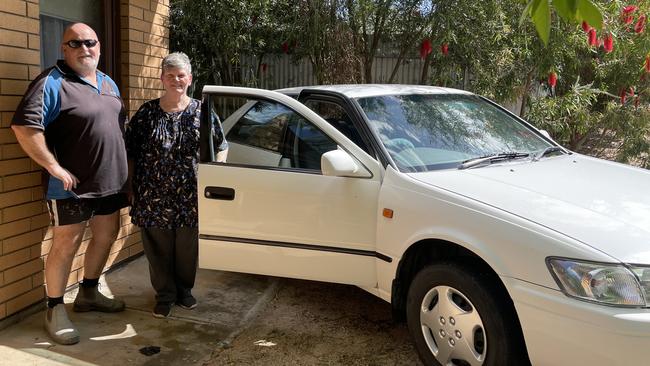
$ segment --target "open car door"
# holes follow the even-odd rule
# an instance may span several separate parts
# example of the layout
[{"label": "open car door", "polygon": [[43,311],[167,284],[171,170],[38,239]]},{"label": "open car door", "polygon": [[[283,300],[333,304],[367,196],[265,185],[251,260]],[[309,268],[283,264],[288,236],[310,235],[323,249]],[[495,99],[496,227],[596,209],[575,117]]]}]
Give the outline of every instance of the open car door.
[{"label": "open car door", "polygon": [[[271,91],[245,88],[206,86],[203,92],[201,139],[201,161],[198,174],[199,204],[199,267],[204,268],[352,284],[364,287],[376,287],[376,260],[391,260],[376,252],[376,223],[379,216],[377,204],[380,186],[380,164],[307,107],[290,97]],[[211,135],[219,120],[216,115],[224,118],[222,125],[229,145],[227,161],[223,163],[216,162],[216,147]]]}]

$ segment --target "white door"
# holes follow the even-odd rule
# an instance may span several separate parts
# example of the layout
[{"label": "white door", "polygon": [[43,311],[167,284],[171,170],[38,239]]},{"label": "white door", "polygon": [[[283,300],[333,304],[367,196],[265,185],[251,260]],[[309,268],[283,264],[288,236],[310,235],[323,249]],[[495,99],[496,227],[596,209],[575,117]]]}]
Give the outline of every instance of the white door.
[{"label": "white door", "polygon": [[[255,89],[224,87],[206,87],[204,91],[205,115],[218,96],[244,97],[250,101],[223,123],[229,144],[227,163],[203,162],[199,165],[199,267],[204,268],[353,284],[364,287],[376,287],[376,260],[387,260],[375,250],[376,223],[379,216],[377,204],[380,185],[380,167],[378,163],[325,121],[299,102],[278,93]],[[350,154],[361,169],[353,176],[326,176],[321,173],[320,160],[323,153],[338,148]],[[202,123],[211,123],[207,117]]]}]

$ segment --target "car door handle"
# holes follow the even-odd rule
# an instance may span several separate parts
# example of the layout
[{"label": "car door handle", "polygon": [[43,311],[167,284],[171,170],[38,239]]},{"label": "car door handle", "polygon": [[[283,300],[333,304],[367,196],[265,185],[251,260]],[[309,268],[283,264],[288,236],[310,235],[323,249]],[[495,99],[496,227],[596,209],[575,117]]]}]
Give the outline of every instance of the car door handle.
[{"label": "car door handle", "polygon": [[204,191],[204,196],[209,199],[226,200],[234,200],[235,196],[235,190],[231,188],[227,187],[221,187],[207,186]]}]

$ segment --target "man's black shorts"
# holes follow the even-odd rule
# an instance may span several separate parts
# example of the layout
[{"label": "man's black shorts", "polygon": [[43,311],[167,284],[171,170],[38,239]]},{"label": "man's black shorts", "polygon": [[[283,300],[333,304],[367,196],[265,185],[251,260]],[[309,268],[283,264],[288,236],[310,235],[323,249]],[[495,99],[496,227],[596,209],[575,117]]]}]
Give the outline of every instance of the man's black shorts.
[{"label": "man's black shorts", "polygon": [[60,226],[80,223],[89,220],[96,215],[108,215],[113,213],[124,207],[128,206],[128,201],[126,195],[122,193],[99,198],[72,198],[52,200],[47,200],[52,226]]}]

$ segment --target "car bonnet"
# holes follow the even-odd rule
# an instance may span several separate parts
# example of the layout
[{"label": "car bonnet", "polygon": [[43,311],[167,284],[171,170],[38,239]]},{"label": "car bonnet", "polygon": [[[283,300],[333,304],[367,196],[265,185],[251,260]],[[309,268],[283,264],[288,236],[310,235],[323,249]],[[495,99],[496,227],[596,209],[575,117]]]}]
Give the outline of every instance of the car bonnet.
[{"label": "car bonnet", "polygon": [[574,154],[545,158],[537,162],[526,160],[463,170],[448,170],[407,174],[414,179],[472,199],[521,217],[580,241],[623,262],[650,265],[650,172],[625,165]]}]

